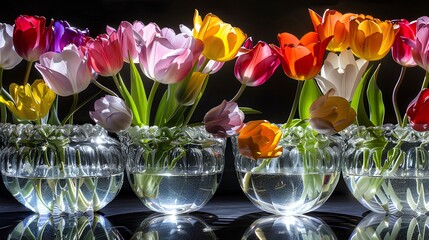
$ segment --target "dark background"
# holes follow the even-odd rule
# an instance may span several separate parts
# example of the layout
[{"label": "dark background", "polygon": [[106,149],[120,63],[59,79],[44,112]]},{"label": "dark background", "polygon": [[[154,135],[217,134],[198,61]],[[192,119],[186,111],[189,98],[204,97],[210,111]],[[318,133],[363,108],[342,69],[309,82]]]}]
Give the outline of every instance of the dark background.
[{"label": "dark background", "polygon": [[[429,13],[426,1],[395,1],[353,0],[252,1],[230,0],[191,1],[153,0],[128,0],[46,1],[16,1],[3,2],[0,12],[0,22],[13,24],[16,17],[21,14],[44,16],[48,19],[67,20],[71,25],[81,29],[88,28],[92,37],[105,32],[106,24],[116,28],[122,20],[130,21],[139,20],[144,23],[155,22],[161,27],[169,27],[178,32],[180,23],[192,28],[194,9],[198,9],[202,17],[211,12],[219,16],[222,20],[240,28],[256,42],[260,40],[277,45],[277,33],[289,32],[299,37],[314,29],[307,10],[310,8],[322,15],[325,9],[334,9],[344,13],[348,12],[369,14],[382,20],[404,18],[410,21]],[[287,78],[280,66],[273,77],[264,85],[257,87],[248,87],[238,102],[240,106],[247,106],[263,111],[262,115],[246,116],[246,121],[263,118],[276,123],[284,123],[289,113],[297,81]],[[224,99],[231,99],[239,88],[240,84],[233,75],[234,61],[230,61],[217,73],[211,77],[206,91],[194,116],[192,122],[201,121],[205,113]],[[374,65],[382,63],[378,83],[382,90],[387,112],[385,122],[395,123],[395,117],[392,111],[391,94],[401,67],[394,62],[389,53],[384,59],[370,63]],[[402,112],[418,92],[425,74],[423,69],[416,67],[408,70],[402,87],[399,92],[399,104]],[[216,195],[234,195],[241,194],[235,174],[230,143],[228,144],[224,177]],[[21,82],[24,75],[25,63],[21,62],[15,69],[4,72],[4,82],[6,87],[10,82]],[[93,108],[91,102],[86,108],[75,115],[75,123],[92,122],[87,111]],[[67,112],[71,102],[69,98],[60,99],[60,114]],[[334,195],[349,195],[341,179]],[[99,81],[108,86],[114,88],[112,79],[99,77]],[[95,86],[90,86],[87,94],[81,96],[81,100],[98,90]],[[40,77],[39,73],[33,68],[30,81]],[[0,196],[11,197],[1,184]],[[131,194],[127,182],[120,194]],[[121,73],[127,82],[127,67]],[[144,79],[147,88],[151,86],[151,80]]]}]

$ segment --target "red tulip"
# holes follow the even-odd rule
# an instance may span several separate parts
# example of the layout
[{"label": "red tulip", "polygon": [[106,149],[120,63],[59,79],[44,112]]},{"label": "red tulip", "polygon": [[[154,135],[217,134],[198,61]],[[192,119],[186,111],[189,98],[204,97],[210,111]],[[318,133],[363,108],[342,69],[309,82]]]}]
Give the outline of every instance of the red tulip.
[{"label": "red tulip", "polygon": [[95,40],[91,39],[87,44],[88,55],[88,59],[93,70],[97,73],[102,76],[112,76],[117,74],[122,68],[124,63],[123,58],[121,47],[116,32],[112,32],[110,35],[104,34],[99,35]]},{"label": "red tulip", "polygon": [[409,23],[407,20],[403,19],[397,23],[399,27],[399,30],[396,36],[393,44],[391,48],[392,56],[395,62],[403,66],[408,67],[412,67],[417,66],[415,62],[412,55],[412,48],[404,43],[403,38],[408,38],[411,40],[415,40],[416,28],[416,21]]},{"label": "red tulip", "polygon": [[234,73],[236,78],[243,84],[250,86],[259,86],[266,82],[272,75],[279,65],[280,64],[280,60],[270,46],[264,42],[260,41],[253,47],[252,39],[248,38],[244,44],[245,48],[249,49],[250,51],[238,57],[234,69]]},{"label": "red tulip", "polygon": [[13,43],[17,53],[24,59],[28,61],[35,61],[39,59],[40,55],[48,51],[53,34],[53,29],[52,27],[54,22],[52,19],[49,26],[45,27],[46,23],[46,19],[44,17],[34,16],[20,15],[15,21],[15,25],[13,35]]},{"label": "red tulip", "polygon": [[422,89],[415,99],[412,100],[407,109],[407,114],[409,122],[413,129],[417,131],[428,131],[429,129],[429,89]]}]

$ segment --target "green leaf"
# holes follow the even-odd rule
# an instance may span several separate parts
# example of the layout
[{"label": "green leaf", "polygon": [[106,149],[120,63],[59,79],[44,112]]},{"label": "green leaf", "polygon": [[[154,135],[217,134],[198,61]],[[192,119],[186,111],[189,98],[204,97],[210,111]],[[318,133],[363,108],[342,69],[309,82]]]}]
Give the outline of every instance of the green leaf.
[{"label": "green leaf", "polygon": [[135,125],[141,125],[142,123],[140,116],[137,110],[136,104],[128,90],[120,75],[118,73],[119,79],[119,84],[122,91],[121,92],[122,96],[127,104],[130,108],[133,114],[133,116],[132,123]]},{"label": "green leaf", "polygon": [[299,101],[299,105],[298,107],[300,119],[308,119],[310,116],[310,110],[309,112],[310,107],[315,100],[321,96],[321,93],[314,79],[309,79],[311,80],[305,80],[300,96]]},{"label": "green leaf", "polygon": [[[130,57],[130,67],[131,89],[131,96],[134,101],[136,108],[137,112],[139,115],[140,119],[147,119],[143,116],[146,114],[147,108],[147,98],[145,90],[142,79],[134,63]],[[150,123],[143,122],[143,124],[148,124]]]},{"label": "green leaf", "polygon": [[262,112],[258,110],[253,109],[249,107],[239,107],[240,110],[245,114],[261,114]]},{"label": "green leaf", "polygon": [[382,93],[376,83],[379,70],[381,64],[379,64],[376,69],[372,75],[367,88],[367,98],[369,106],[370,117],[370,121],[376,126],[380,126],[383,124],[384,120],[385,110]]},{"label": "green leaf", "polygon": [[359,125],[370,126],[374,126],[372,122],[370,120],[367,114],[365,107],[364,100],[363,101],[365,91],[364,90],[369,74],[372,70],[372,66],[366,70],[366,71],[361,80],[357,86],[351,102],[351,107],[356,111],[357,117],[357,124]]},{"label": "green leaf", "polygon": [[175,112],[179,105],[175,97],[175,92],[177,88],[178,84],[169,84],[167,89],[164,93],[163,96],[160,101],[155,115],[155,119],[154,124],[158,126],[164,126],[164,125],[172,116]]},{"label": "green leaf", "polygon": [[49,117],[48,122],[48,124],[55,125],[61,125],[61,122],[58,117],[58,110],[57,112],[58,106],[58,96],[56,96],[56,98],[52,105],[51,105]]}]

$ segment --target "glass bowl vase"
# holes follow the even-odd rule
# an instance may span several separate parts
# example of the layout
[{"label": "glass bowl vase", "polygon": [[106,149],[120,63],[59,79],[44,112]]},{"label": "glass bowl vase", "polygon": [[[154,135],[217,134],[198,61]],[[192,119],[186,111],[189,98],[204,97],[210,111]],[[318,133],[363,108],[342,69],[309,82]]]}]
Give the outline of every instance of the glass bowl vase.
[{"label": "glass bowl vase", "polygon": [[131,127],[119,134],[123,152],[127,158],[126,170],[129,182],[133,191],[146,207],[153,211],[168,214],[178,214],[196,211],[201,208],[211,199],[218,187],[223,173],[226,139],[222,138],[216,138],[206,132],[204,127],[198,127],[172,128],[152,126]]},{"label": "glass bowl vase", "polygon": [[253,160],[240,154],[238,146],[238,137],[232,137],[233,149],[235,160],[235,166],[237,175],[241,189],[254,205],[264,211],[275,214],[286,215],[299,215],[316,209],[322,205],[330,196],[334,190],[340,177],[341,143],[340,138],[318,134],[310,127],[294,126],[296,127],[282,128],[282,137],[279,143],[283,148],[283,153],[280,157]]}]

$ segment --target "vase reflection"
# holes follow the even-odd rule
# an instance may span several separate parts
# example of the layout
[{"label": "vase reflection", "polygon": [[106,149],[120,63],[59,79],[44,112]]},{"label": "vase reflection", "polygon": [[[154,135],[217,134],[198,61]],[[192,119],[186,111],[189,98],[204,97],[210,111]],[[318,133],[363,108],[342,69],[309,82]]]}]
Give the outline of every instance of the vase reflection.
[{"label": "vase reflection", "polygon": [[425,215],[416,216],[410,215],[403,215],[399,217],[398,216],[373,213],[371,213],[360,222],[353,232],[350,237],[351,240],[364,239],[392,239],[390,240],[398,239],[405,240],[424,239],[428,239],[429,235],[429,218]]},{"label": "vase reflection", "polygon": [[61,239],[65,240],[84,239],[122,240],[123,238],[114,226],[113,227],[105,217],[96,214],[94,215],[68,216],[64,217],[40,215],[35,214],[29,216],[19,223],[8,236],[7,240],[17,240],[24,239],[28,240],[37,239]]},{"label": "vase reflection", "polygon": [[272,240],[279,239],[291,239],[289,240],[298,239],[306,240],[313,239],[322,239],[324,240],[337,239],[330,227],[325,222],[318,218],[303,215],[297,216],[268,216],[260,218],[251,224],[243,235],[242,240],[264,240],[268,239]]},{"label": "vase reflection", "polygon": [[216,235],[209,225],[200,218],[195,216],[189,215],[171,215],[153,214],[143,220],[131,239],[135,240],[140,239],[160,240],[163,239],[203,239],[208,240],[213,239],[217,239]]}]

